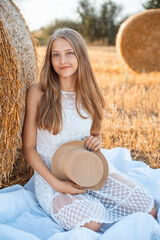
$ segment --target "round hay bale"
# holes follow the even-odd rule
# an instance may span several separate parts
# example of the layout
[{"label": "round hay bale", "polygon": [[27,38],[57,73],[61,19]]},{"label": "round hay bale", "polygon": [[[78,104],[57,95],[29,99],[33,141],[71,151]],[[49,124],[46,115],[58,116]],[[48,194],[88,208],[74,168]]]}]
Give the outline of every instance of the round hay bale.
[{"label": "round hay bale", "polygon": [[140,72],[145,72],[160,71],[160,9],[154,9],[150,10],[143,12],[130,17],[122,23],[119,29],[116,40],[116,45],[118,53],[125,64],[130,68],[135,71]]},{"label": "round hay bale", "polygon": [[22,147],[22,131],[23,123],[25,112],[25,105],[26,93],[27,89],[31,84],[37,80],[37,58],[35,46],[35,42],[23,18],[18,9],[15,5],[11,0],[1,0],[0,3],[0,128],[1,126],[0,133],[0,185],[3,180],[5,182],[11,174],[13,170],[13,165],[16,159],[20,155]]}]

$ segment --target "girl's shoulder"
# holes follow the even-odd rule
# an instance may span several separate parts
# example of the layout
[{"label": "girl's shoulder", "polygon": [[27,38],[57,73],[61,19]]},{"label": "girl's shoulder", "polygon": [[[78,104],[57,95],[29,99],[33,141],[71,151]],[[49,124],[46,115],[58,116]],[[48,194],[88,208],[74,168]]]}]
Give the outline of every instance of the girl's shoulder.
[{"label": "girl's shoulder", "polygon": [[27,94],[27,101],[31,102],[35,104],[39,104],[40,101],[43,94],[43,92],[40,87],[40,84],[38,83],[34,83],[36,84],[32,84],[28,89]]}]

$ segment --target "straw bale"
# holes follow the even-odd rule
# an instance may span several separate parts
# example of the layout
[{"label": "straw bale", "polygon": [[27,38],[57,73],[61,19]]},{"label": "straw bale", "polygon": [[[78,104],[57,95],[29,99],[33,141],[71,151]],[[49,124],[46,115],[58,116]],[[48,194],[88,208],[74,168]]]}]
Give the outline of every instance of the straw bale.
[{"label": "straw bale", "polygon": [[160,71],[160,9],[153,9],[151,10],[147,10],[141,13],[134,15],[130,17],[122,23],[119,29],[116,40],[116,45],[118,53],[122,61],[130,68],[135,71],[140,72],[145,72]]},{"label": "straw bale", "polygon": [[[11,175],[14,169],[13,168],[16,159],[19,159],[19,165],[21,171],[25,165],[27,167],[22,156],[22,141],[21,137],[25,111],[25,102],[27,89],[31,84],[37,80],[37,59],[35,42],[23,18],[15,4],[10,0],[1,0],[0,3],[0,184],[6,182]],[[21,163],[24,166],[20,166]]]}]

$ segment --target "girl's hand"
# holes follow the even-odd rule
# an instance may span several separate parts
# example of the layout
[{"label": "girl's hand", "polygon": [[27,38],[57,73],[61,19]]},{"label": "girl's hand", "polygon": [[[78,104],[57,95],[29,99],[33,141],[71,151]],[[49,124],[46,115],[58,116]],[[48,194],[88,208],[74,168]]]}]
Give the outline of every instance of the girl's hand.
[{"label": "girl's hand", "polygon": [[62,193],[67,193],[73,195],[78,194],[82,193],[81,194],[85,193],[87,189],[85,189],[82,187],[70,181],[63,181],[61,180],[57,186],[57,189],[54,190],[57,190]]},{"label": "girl's hand", "polygon": [[100,150],[100,149],[102,146],[102,142],[101,135],[99,134],[95,136],[91,135],[88,137],[84,139],[84,145],[87,149],[87,150],[91,151],[95,151]]}]

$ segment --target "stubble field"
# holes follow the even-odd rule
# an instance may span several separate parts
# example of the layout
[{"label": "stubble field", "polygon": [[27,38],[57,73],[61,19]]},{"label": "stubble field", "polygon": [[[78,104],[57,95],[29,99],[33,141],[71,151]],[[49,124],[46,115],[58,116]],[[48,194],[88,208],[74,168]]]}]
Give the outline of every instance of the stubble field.
[{"label": "stubble field", "polygon": [[[124,147],[130,150],[133,159],[143,161],[153,168],[160,168],[160,91],[160,73],[136,73],[126,68],[121,62],[117,55],[116,48],[114,47],[98,47],[90,46],[88,49],[91,63],[99,85],[102,91],[106,103],[104,119],[102,129],[103,147],[108,149],[116,147]],[[45,47],[38,47],[39,65],[40,67],[45,53]]]}]

